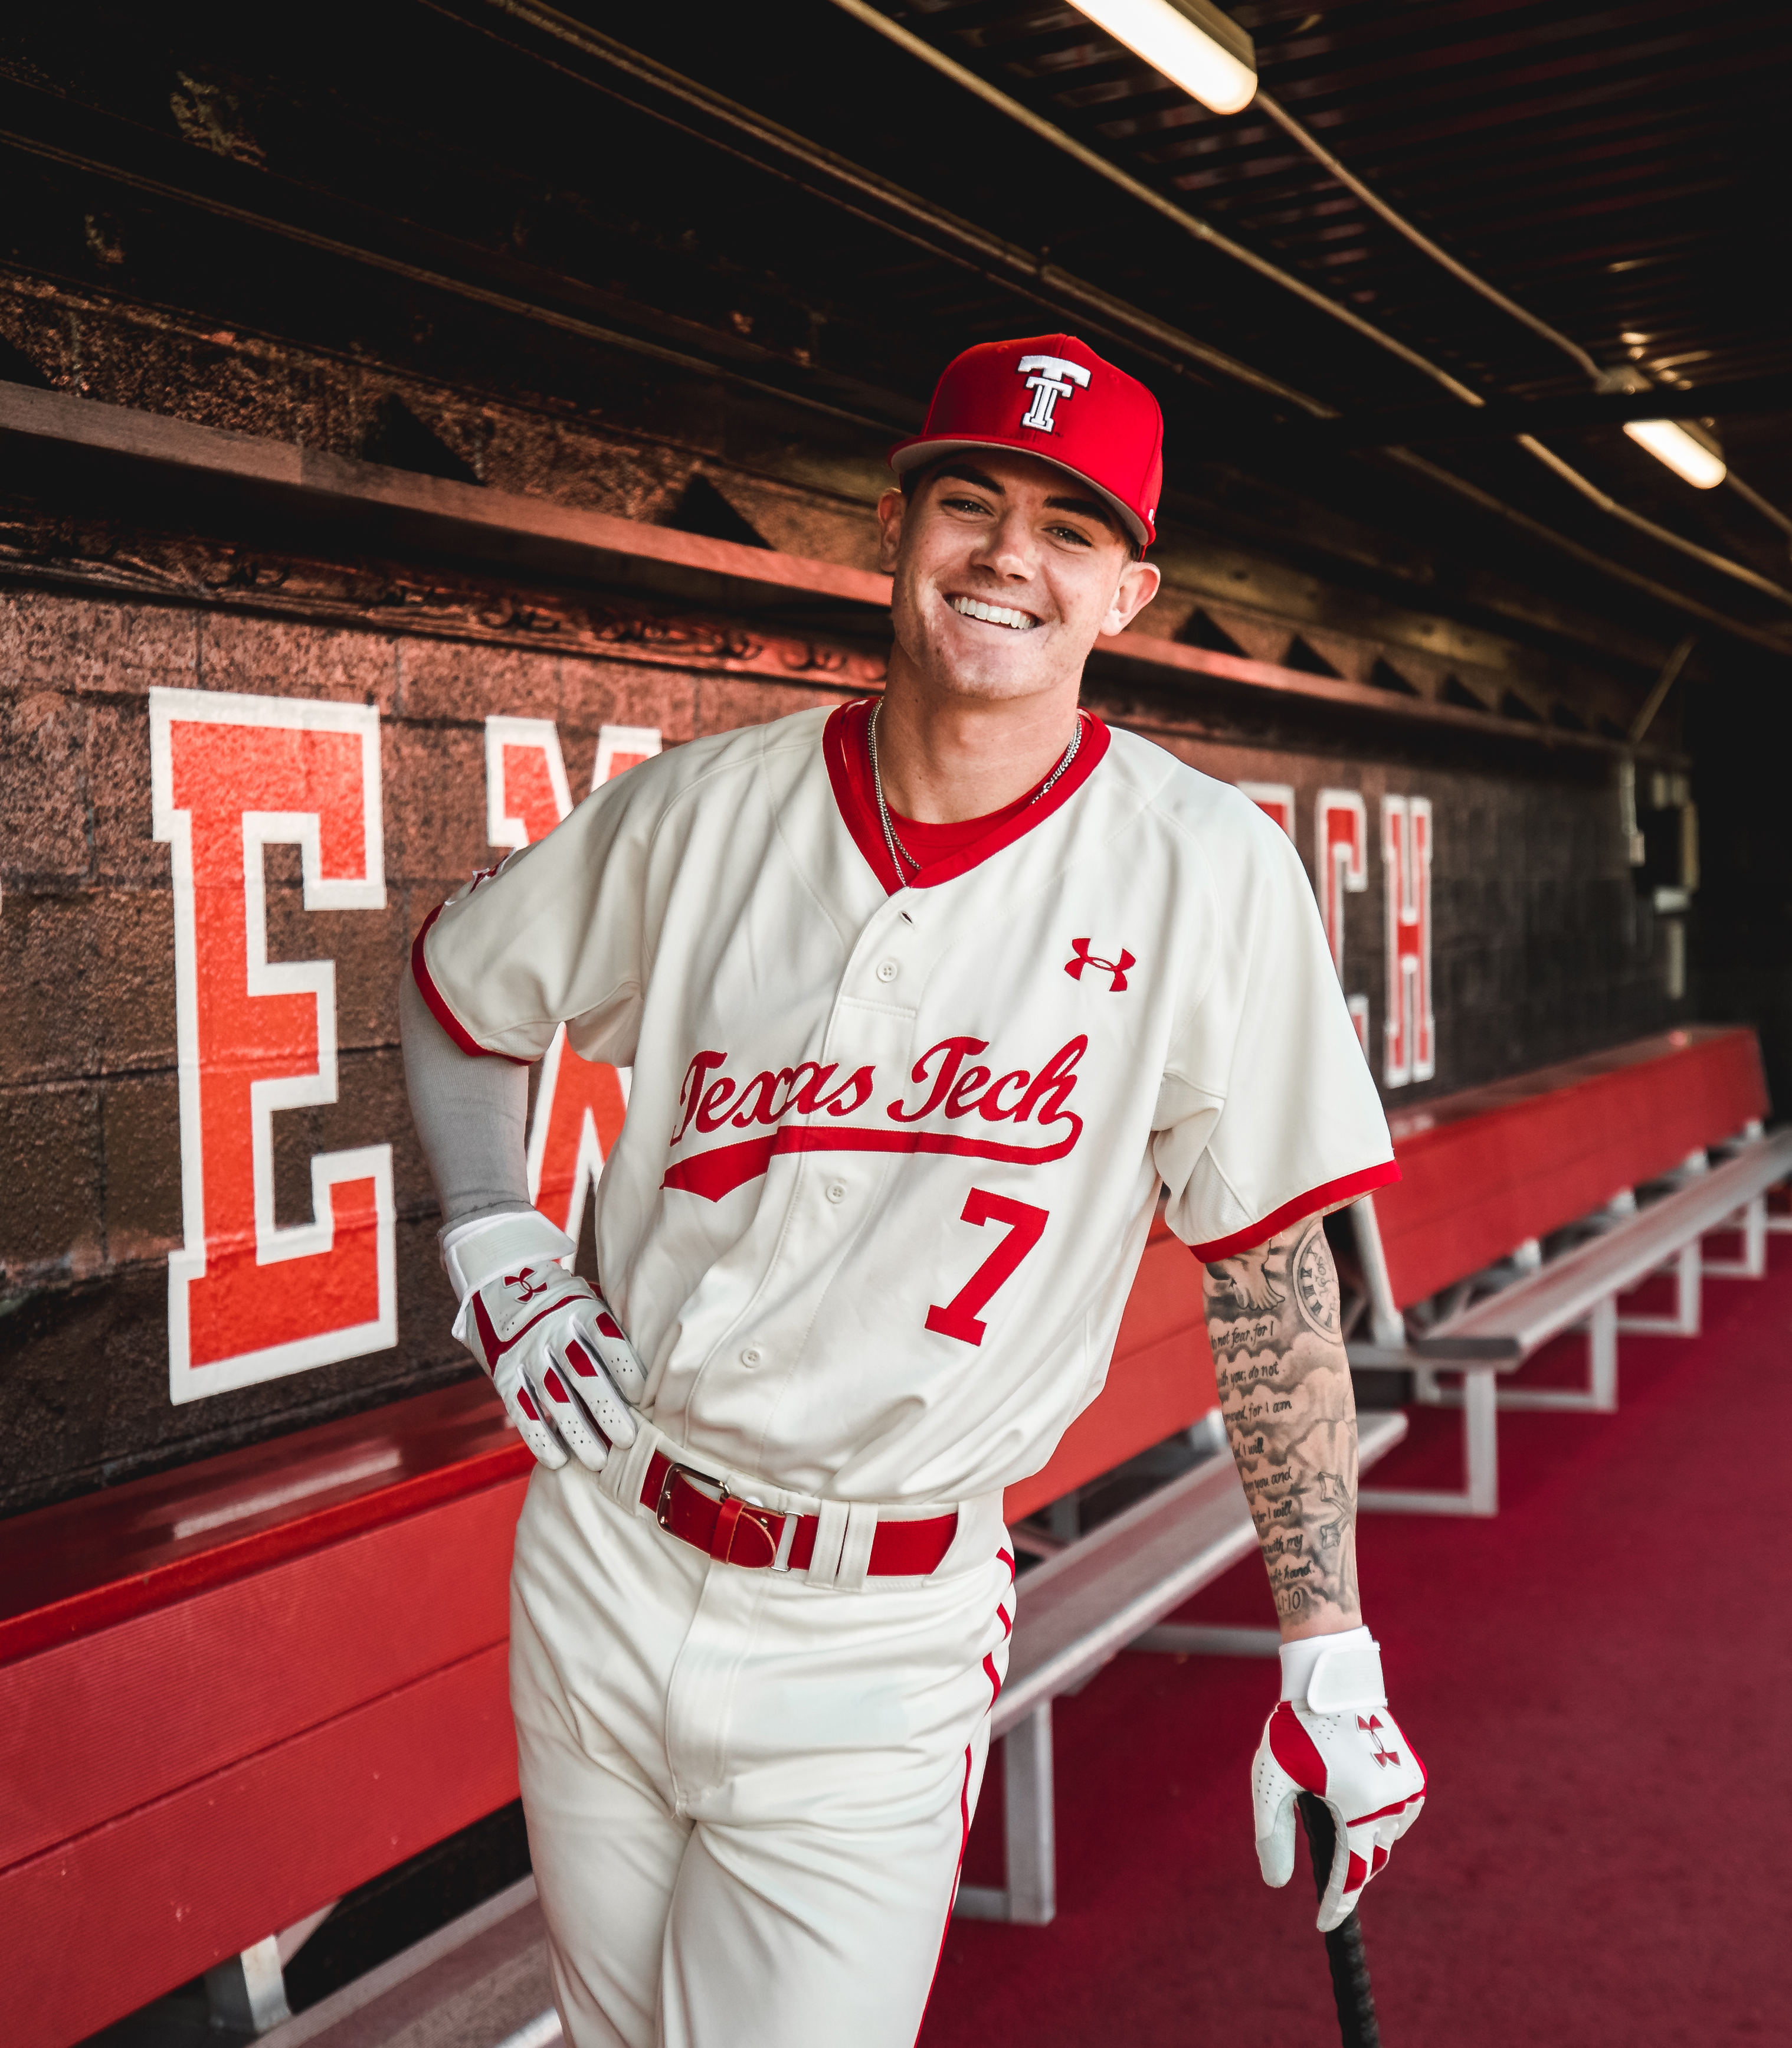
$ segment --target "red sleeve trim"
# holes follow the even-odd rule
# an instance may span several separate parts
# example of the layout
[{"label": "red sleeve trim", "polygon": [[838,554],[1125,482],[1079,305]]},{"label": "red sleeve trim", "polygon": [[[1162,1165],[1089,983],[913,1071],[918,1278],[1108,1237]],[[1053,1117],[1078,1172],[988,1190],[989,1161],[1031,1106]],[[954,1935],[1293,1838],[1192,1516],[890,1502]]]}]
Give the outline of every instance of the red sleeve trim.
[{"label": "red sleeve trim", "polygon": [[1204,1262],[1213,1262],[1236,1255],[1267,1241],[1284,1227],[1331,1204],[1350,1200],[1376,1188],[1396,1182],[1403,1177],[1398,1163],[1391,1159],[1375,1166],[1323,1184],[1282,1205],[1268,1216],[1221,1240],[1189,1247],[1193,1255]]},{"label": "red sleeve trim", "polygon": [[430,913],[415,937],[411,951],[411,965],[414,981],[429,1010],[458,1048],[463,1053],[474,1057],[497,1057],[526,1067],[533,1063],[528,1060],[493,1051],[479,1044],[466,1032],[435,984],[427,964],[424,941],[446,905],[439,905]]}]

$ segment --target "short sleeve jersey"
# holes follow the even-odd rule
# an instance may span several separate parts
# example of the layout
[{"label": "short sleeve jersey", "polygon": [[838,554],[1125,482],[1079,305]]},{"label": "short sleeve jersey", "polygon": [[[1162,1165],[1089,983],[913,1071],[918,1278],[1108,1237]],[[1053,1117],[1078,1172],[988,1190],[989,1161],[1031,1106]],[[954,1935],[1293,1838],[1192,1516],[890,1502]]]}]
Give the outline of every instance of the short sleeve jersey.
[{"label": "short sleeve jersey", "polygon": [[862,702],[699,740],[636,766],[434,914],[412,953],[420,990],[462,1049],[533,1061],[563,1022],[578,1053],[633,1068],[626,1121],[598,1185],[595,1238],[603,1287],[649,1368],[645,1408],[692,1456],[835,1499],[908,1503],[959,1501],[995,1491],[1040,1468],[1074,1416],[1098,1393],[1159,1191],[1171,1228],[1206,1260],[1244,1249],[1304,1215],[1397,1177],[1387,1125],[1337,979],[1304,871],[1288,839],[1239,792],[1085,713],[1076,758],[1047,794],[899,886],[859,763],[869,705]]}]

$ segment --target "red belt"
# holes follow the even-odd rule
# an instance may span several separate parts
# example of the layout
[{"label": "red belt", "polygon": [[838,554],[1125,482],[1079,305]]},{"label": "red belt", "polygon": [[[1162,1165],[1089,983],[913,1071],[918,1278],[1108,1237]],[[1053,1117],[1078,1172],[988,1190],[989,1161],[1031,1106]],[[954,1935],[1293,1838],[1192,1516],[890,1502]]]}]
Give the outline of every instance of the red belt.
[{"label": "red belt", "polygon": [[[641,1497],[642,1504],[654,1509],[660,1526],[718,1560],[749,1569],[766,1569],[776,1564],[787,1520],[795,1524],[784,1559],[788,1569],[807,1570],[813,1558],[820,1518],[813,1515],[786,1516],[726,1493],[715,1499],[691,1481],[710,1476],[674,1463],[661,1452],[652,1459]],[[924,1576],[934,1571],[946,1555],[955,1536],[958,1515],[956,1512],[924,1520],[881,1521],[875,1530],[869,1571],[877,1576]]]}]

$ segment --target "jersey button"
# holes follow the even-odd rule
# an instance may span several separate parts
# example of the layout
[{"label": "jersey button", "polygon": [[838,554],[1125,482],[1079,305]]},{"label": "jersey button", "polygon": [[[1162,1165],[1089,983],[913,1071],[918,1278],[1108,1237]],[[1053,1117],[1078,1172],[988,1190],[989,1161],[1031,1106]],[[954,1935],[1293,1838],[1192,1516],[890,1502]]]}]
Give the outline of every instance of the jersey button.
[{"label": "jersey button", "polygon": [[764,1354],[760,1347],[754,1345],[745,1348],[740,1355],[742,1365],[749,1368],[755,1367],[762,1362]]},{"label": "jersey button", "polygon": [[846,1198],[848,1190],[846,1184],[839,1180],[829,1183],[825,1190],[826,1198],[831,1203],[838,1204]]},{"label": "jersey button", "polygon": [[877,979],[886,984],[892,982],[897,978],[900,970],[898,963],[892,960],[885,960],[879,964],[875,971]]}]

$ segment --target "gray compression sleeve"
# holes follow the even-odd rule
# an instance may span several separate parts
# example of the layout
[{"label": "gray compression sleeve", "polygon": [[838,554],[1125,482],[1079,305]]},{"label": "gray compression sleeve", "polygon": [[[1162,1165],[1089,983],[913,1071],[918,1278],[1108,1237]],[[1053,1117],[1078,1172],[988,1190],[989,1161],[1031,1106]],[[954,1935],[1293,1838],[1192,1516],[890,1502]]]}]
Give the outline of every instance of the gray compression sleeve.
[{"label": "gray compression sleeve", "polygon": [[431,1014],[408,967],[401,978],[399,1012],[407,1086],[413,1120],[435,1188],[446,1226],[480,1214],[528,1208],[524,1139],[528,1097],[528,1069],[505,1059],[463,1053]]}]

